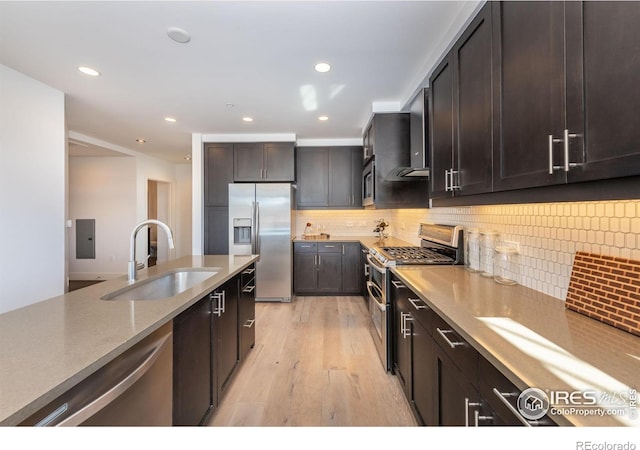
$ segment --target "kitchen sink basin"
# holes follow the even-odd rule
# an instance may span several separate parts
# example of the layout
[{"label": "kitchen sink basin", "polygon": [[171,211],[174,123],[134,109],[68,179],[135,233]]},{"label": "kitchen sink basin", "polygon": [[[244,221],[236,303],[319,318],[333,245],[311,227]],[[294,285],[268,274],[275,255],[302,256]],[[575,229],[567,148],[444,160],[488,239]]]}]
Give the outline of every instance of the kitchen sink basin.
[{"label": "kitchen sink basin", "polygon": [[175,269],[161,275],[140,281],[102,296],[101,300],[154,300],[170,298],[179,294],[187,290],[217,274],[221,268],[213,267],[211,268],[193,268]]}]

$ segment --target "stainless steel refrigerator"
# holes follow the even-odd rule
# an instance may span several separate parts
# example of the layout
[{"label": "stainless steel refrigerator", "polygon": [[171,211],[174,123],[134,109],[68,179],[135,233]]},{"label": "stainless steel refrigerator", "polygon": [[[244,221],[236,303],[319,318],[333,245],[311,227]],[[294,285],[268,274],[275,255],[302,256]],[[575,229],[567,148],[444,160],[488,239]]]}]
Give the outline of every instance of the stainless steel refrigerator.
[{"label": "stainless steel refrigerator", "polygon": [[229,254],[236,255],[258,254],[260,257],[256,265],[256,301],[271,301],[290,302],[292,297],[292,239],[295,232],[294,189],[290,183],[238,183],[229,185]]}]

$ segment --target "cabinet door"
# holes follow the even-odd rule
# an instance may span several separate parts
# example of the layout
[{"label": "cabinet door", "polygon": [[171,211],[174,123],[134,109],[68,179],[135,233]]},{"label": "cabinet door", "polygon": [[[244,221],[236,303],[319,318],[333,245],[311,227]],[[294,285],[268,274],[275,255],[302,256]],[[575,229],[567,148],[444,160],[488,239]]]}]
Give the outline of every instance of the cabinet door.
[{"label": "cabinet door", "polygon": [[411,341],[412,325],[413,319],[402,296],[392,294],[394,308],[393,312],[394,316],[394,328],[393,343],[394,347],[393,362],[393,370],[399,381],[407,400],[411,403],[413,399],[412,387],[411,383],[412,379],[411,354]]},{"label": "cabinet door", "polygon": [[431,191],[430,198],[440,198],[453,196],[449,188],[448,172],[453,168],[453,136],[454,132],[453,109],[453,74],[452,53],[449,53],[436,69],[430,79],[429,113],[430,127],[430,175],[429,180]]},{"label": "cabinet door", "polygon": [[214,363],[215,380],[214,387],[217,394],[217,405],[226,389],[239,360],[238,329],[238,291],[239,277],[236,276],[216,290],[214,294],[222,294],[222,296],[212,300],[212,326],[214,337]]},{"label": "cabinet door", "polygon": [[294,253],[294,290],[296,294],[308,294],[316,292],[318,284],[317,253],[313,252],[314,253]]},{"label": "cabinet door", "polygon": [[492,77],[492,49],[491,4],[487,3],[457,42],[453,49],[455,73],[454,99],[455,135],[454,167],[456,175],[454,179],[456,186],[453,195],[460,195],[492,192]]},{"label": "cabinet door", "polygon": [[297,148],[296,176],[298,188],[297,191],[297,207],[325,207],[329,205],[328,168],[328,149],[324,147],[305,147],[301,148]]},{"label": "cabinet door", "polygon": [[322,253],[318,252],[318,283],[317,292],[322,293],[340,293],[342,289],[342,255],[340,252],[334,253]]},{"label": "cabinet door", "polygon": [[198,426],[207,415],[213,404],[212,390],[211,353],[211,326],[210,303],[208,297],[203,299],[176,317],[173,322],[173,424],[177,426]]},{"label": "cabinet door", "polygon": [[220,207],[204,207],[204,251],[205,255],[218,254],[228,254],[229,242],[229,233],[228,206],[222,206]]},{"label": "cabinet door", "polygon": [[351,184],[352,202],[349,206],[356,208],[362,207],[362,190],[363,158],[362,159],[363,152],[362,147],[352,147],[351,154]]},{"label": "cabinet door", "polygon": [[328,174],[329,180],[328,184],[329,188],[329,206],[336,207],[348,207],[353,204],[352,181],[352,170],[351,165],[352,161],[351,156],[351,149],[347,147],[335,147],[329,149],[329,169]]},{"label": "cabinet door", "polygon": [[564,3],[539,1],[502,2],[491,2],[493,16],[494,110],[494,166],[493,173],[494,191],[533,187],[563,183],[567,180],[564,171],[558,169],[549,175],[550,164],[561,165],[562,143],[551,143],[553,156],[550,162],[549,136],[558,140],[564,133]]},{"label": "cabinet door", "polygon": [[263,149],[264,145],[261,143],[238,143],[234,145],[234,181],[239,182],[259,182],[264,180],[264,162]]},{"label": "cabinet door", "polygon": [[291,182],[295,181],[295,172],[294,143],[264,143],[264,180],[278,182]]},{"label": "cabinet door", "polygon": [[342,244],[342,250],[343,254],[342,259],[342,293],[357,294],[361,292],[361,271],[360,260],[361,256],[360,245],[359,243],[351,243],[347,242]]},{"label": "cabinet door", "polygon": [[228,206],[228,184],[233,182],[233,144],[224,144],[213,143],[204,145],[204,206]]},{"label": "cabinet door", "polygon": [[433,345],[435,358],[435,375],[437,380],[438,392],[435,411],[436,424],[440,426],[463,426],[474,425],[474,413],[480,402],[480,397],[478,392],[472,384],[465,377],[460,370],[442,350],[438,345]]},{"label": "cabinet door", "polygon": [[640,86],[638,82],[640,71],[640,40],[638,36],[638,22],[640,18],[640,2],[589,1],[585,2],[567,2],[567,108],[568,132],[578,136],[569,139],[569,163],[579,163],[568,171],[568,182],[575,182],[627,176],[640,174],[640,128],[637,117],[637,110],[640,103]]},{"label": "cabinet door", "polygon": [[434,407],[436,392],[436,386],[434,372],[434,367],[435,357],[433,347],[433,340],[426,328],[417,320],[410,322],[412,341],[411,349],[412,385],[413,405],[423,424],[426,425],[435,425],[434,414]]}]

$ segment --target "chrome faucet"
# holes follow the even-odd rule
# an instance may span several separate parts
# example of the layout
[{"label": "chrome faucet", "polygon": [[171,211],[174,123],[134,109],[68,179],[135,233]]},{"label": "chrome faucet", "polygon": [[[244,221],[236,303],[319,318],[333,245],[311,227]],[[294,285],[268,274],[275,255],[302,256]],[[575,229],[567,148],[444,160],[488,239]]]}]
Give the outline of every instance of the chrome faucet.
[{"label": "chrome faucet", "polygon": [[130,243],[130,259],[128,263],[128,281],[131,282],[135,281],[137,277],[136,248],[136,238],[139,231],[146,226],[153,224],[157,225],[167,233],[169,249],[174,249],[174,243],[173,234],[170,228],[164,223],[154,219],[148,219],[138,224],[132,232]]}]

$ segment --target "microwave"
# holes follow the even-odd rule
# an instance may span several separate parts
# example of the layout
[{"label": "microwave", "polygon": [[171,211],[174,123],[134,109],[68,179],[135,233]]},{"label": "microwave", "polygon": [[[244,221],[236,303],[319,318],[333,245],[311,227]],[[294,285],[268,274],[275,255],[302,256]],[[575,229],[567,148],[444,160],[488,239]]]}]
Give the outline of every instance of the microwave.
[{"label": "microwave", "polygon": [[372,159],[364,166],[362,180],[362,206],[370,206],[374,205],[375,195],[375,160]]}]

